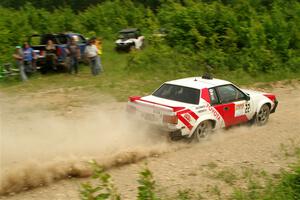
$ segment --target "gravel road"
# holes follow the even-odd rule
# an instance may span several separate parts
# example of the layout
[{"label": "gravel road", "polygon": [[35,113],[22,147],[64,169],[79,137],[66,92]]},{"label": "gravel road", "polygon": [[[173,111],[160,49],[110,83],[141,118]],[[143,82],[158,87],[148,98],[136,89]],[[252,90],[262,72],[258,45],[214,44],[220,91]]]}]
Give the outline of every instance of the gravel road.
[{"label": "gravel road", "polygon": [[[268,174],[278,173],[282,169],[287,169],[289,164],[295,161],[295,157],[287,155],[294,148],[300,146],[300,85],[298,81],[288,85],[280,83],[273,85],[271,91],[277,95],[279,102],[278,111],[271,115],[268,124],[262,127],[254,127],[242,126],[219,131],[197,144],[170,143],[161,133],[123,122],[126,117],[120,113],[123,109],[125,103],[101,103],[94,101],[88,105],[84,104],[86,100],[70,92],[61,91],[44,94],[29,94],[19,97],[0,93],[1,113],[1,191],[12,193],[5,196],[0,196],[0,200],[74,200],[79,199],[79,187],[82,182],[91,181],[91,178],[64,178],[71,174],[67,172],[70,168],[78,170],[77,175],[83,177],[91,173],[82,162],[91,159],[100,160],[107,168],[124,199],[135,200],[138,174],[145,165],[145,160],[153,173],[160,192],[172,196],[179,190],[187,189],[208,199],[217,199],[221,195],[223,200],[232,193],[235,186],[243,186],[246,182],[241,178],[247,169],[266,172]],[[237,175],[232,181],[225,180],[215,175],[226,171]],[[31,181],[33,187],[38,186],[41,182],[47,185],[16,193],[20,188],[16,186],[24,186]]]}]

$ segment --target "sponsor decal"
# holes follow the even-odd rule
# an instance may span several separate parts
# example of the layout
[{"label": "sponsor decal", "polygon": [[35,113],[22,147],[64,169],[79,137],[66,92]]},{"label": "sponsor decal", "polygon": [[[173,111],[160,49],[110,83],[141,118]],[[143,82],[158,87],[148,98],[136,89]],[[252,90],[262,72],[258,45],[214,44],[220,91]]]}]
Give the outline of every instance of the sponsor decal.
[{"label": "sponsor decal", "polygon": [[245,113],[245,103],[235,103],[235,117],[244,115]]},{"label": "sponsor decal", "polygon": [[196,110],[204,108],[206,107],[203,105],[201,106],[199,106],[194,109],[198,109]]},{"label": "sponsor decal", "polygon": [[216,110],[216,109],[209,104],[206,105],[206,106],[209,112],[210,111],[218,121],[219,119],[220,121],[221,117],[220,115]]},{"label": "sponsor decal", "polygon": [[191,120],[191,116],[190,115],[186,113],[185,115],[184,113],[184,118],[188,121],[190,122]]},{"label": "sponsor decal", "polygon": [[200,117],[194,113],[194,112],[189,109],[187,109],[182,111],[181,111],[177,113],[177,115],[181,115],[187,113],[196,120]]},{"label": "sponsor decal", "polygon": [[250,103],[248,101],[245,105],[245,113],[250,113],[251,109],[250,107]]},{"label": "sponsor decal", "polygon": [[199,116],[189,109],[185,109],[187,110],[179,111],[177,114],[178,119],[190,130],[192,130],[193,126],[192,124],[194,124],[199,117]]},{"label": "sponsor decal", "polygon": [[205,110],[207,109],[203,109],[196,112],[200,113],[207,111]]}]

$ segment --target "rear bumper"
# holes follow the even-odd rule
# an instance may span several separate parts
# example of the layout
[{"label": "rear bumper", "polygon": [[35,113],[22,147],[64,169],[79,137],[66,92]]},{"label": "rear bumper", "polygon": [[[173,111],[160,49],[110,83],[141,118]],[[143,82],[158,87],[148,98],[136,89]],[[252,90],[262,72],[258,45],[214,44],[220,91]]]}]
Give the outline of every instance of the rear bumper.
[{"label": "rear bumper", "polygon": [[278,105],[278,101],[279,100],[275,99],[274,104],[275,104],[273,108],[270,113],[275,113],[276,109]]},{"label": "rear bumper", "polygon": [[132,114],[134,113],[128,113],[127,111],[127,118],[138,123],[139,124],[144,124],[152,127],[156,127],[154,128],[157,129],[161,130],[165,132],[175,132],[179,130],[181,129],[177,127],[179,126],[177,125],[165,123],[159,120],[152,121],[152,120],[145,119],[139,112]]}]

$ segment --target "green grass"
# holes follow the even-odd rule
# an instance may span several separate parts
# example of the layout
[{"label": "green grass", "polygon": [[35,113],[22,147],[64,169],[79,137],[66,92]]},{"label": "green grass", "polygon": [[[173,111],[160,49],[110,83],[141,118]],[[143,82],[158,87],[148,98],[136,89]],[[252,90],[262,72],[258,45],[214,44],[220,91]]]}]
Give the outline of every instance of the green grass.
[{"label": "green grass", "polygon": [[[11,78],[3,80],[0,80],[0,87],[1,91],[12,93],[25,93],[66,89],[75,88],[84,92],[91,93],[99,93],[111,95],[119,101],[123,101],[127,100],[128,96],[135,95],[145,95],[150,93],[162,83],[168,80],[193,76],[201,76],[202,72],[193,70],[187,71],[188,70],[175,72],[159,69],[163,67],[156,63],[154,63],[156,70],[138,70],[138,72],[128,70],[127,65],[130,54],[124,53],[118,53],[114,51],[114,45],[113,41],[104,41],[104,48],[102,58],[102,62],[104,69],[104,73],[98,76],[93,77],[90,72],[89,66],[83,65],[80,66],[80,70],[78,75],[60,74],[52,74],[42,75],[37,73],[32,76],[28,82],[24,83],[20,82],[17,78]],[[257,82],[266,82],[300,77],[299,74],[280,73],[268,74],[257,74],[256,76],[252,76],[243,71],[237,71],[231,72],[219,72],[215,73],[215,77],[228,80],[241,85],[248,85]],[[136,53],[144,53],[142,52],[133,52]]]},{"label": "green grass", "polygon": [[257,180],[249,179],[248,185],[246,189],[236,188],[230,199],[237,200],[296,200],[300,199],[300,167],[299,163],[293,166],[291,171],[287,172],[285,171],[278,174],[279,178],[275,179],[276,178],[269,179],[266,185],[262,186]]}]

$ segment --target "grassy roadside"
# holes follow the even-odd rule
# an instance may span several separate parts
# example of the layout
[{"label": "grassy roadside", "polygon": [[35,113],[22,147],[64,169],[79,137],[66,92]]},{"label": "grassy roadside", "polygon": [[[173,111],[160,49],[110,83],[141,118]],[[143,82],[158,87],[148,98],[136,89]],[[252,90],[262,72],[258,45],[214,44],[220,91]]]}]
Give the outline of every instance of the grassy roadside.
[{"label": "grassy roadside", "polygon": [[[275,174],[271,174],[254,166],[250,167],[241,167],[238,171],[230,168],[219,168],[216,163],[209,163],[206,167],[210,169],[210,178],[215,179],[219,181],[219,185],[210,186],[205,192],[195,191],[189,188],[176,188],[177,192],[169,196],[162,190],[160,185],[156,182],[152,172],[147,167],[140,171],[139,175],[136,200],[166,200],[170,199],[183,200],[217,199],[240,200],[298,200],[300,197],[300,148],[292,144],[291,148],[287,152],[280,147],[282,151],[282,156],[286,158],[293,158],[299,161],[295,163],[291,164],[289,170],[282,170]],[[108,199],[120,200],[121,196],[114,184],[111,176],[96,163],[91,162],[94,173],[92,177],[97,180],[97,184],[92,184],[89,182],[81,184],[80,195],[81,199],[85,200]],[[224,194],[223,189],[218,186],[223,184],[224,184],[233,189],[232,194]]]},{"label": "grassy roadside", "polygon": [[[180,78],[195,76],[201,76],[204,70],[194,71],[196,70],[184,71],[168,71],[159,69],[165,67],[154,64],[157,70],[153,71],[146,70],[144,71],[133,72],[128,70],[127,65],[131,55],[124,53],[116,53],[114,50],[114,45],[113,41],[104,41],[104,53],[102,57],[102,61],[105,72],[99,76],[93,77],[90,72],[89,66],[81,65],[79,75],[59,74],[53,74],[41,75],[37,73],[32,76],[28,82],[24,83],[21,82],[15,78],[11,78],[0,81],[0,87],[1,91],[9,93],[31,93],[52,90],[57,90],[67,88],[76,88],[80,91],[87,93],[102,93],[111,95],[119,101],[125,101],[129,95],[144,95],[151,92],[165,81]],[[218,78],[229,80],[239,85],[250,85],[259,82],[269,82],[299,78],[300,74],[290,73],[286,72],[284,73],[280,72],[271,74],[257,74],[254,76],[247,73],[241,70],[242,71],[225,71],[214,73],[214,76]],[[142,52],[132,52],[137,54]]]}]

